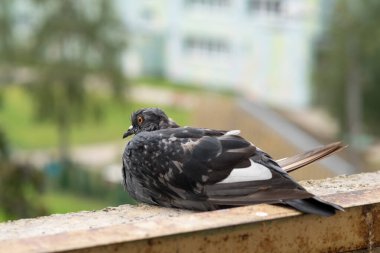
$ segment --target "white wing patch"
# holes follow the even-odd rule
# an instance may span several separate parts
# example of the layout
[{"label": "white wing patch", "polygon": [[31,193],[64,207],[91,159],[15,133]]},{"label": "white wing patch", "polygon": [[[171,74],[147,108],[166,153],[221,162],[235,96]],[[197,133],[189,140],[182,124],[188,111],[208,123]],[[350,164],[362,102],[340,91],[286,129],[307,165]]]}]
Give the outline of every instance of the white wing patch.
[{"label": "white wing patch", "polygon": [[255,181],[267,180],[272,178],[272,174],[270,170],[266,167],[260,164],[254,162],[250,159],[251,166],[246,168],[239,168],[232,170],[232,171],[229,176],[222,181],[221,181],[217,183],[234,183],[238,182]]},{"label": "white wing patch", "polygon": [[240,130],[231,130],[227,132],[223,135],[239,135],[240,134]]}]

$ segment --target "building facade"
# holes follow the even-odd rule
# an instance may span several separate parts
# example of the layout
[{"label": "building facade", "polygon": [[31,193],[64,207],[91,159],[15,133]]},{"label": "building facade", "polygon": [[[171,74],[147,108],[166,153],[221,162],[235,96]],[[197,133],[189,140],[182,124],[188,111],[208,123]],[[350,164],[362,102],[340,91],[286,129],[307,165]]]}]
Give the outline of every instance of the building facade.
[{"label": "building facade", "polygon": [[[160,1],[144,0],[135,4],[140,10],[133,13],[140,13],[140,18],[133,18],[134,35],[144,36],[145,44],[140,42],[130,48],[130,52],[135,53],[134,57],[139,59],[141,66],[155,63],[155,73],[178,83],[190,83],[196,85],[237,90],[258,102],[268,103],[276,106],[297,107],[305,107],[309,105],[311,100],[310,88],[312,47],[319,28],[320,10],[320,1],[316,0],[167,0]],[[141,69],[140,75],[154,73],[146,67]],[[145,24],[135,24],[138,19],[145,20]]]}]

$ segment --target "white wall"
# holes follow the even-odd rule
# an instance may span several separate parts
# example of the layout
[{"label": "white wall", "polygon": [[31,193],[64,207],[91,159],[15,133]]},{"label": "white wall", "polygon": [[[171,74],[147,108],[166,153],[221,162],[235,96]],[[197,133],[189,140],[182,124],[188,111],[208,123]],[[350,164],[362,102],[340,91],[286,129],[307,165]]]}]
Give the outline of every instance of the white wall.
[{"label": "white wall", "polygon": [[[264,4],[253,10],[248,7],[249,0],[167,0],[157,1],[141,0],[141,2],[132,1],[133,8],[128,12],[133,16],[132,29],[137,36],[144,34],[145,39],[152,35],[162,35],[163,41],[162,54],[151,54],[141,57],[141,61],[155,61],[163,65],[163,73],[167,78],[180,83],[190,83],[195,85],[220,87],[236,89],[255,100],[280,106],[296,107],[309,105],[311,99],[310,94],[310,62],[312,46],[318,24],[319,10],[319,0],[279,0],[280,4],[275,7],[267,8],[267,1],[277,2],[274,0],[264,0]],[[150,8],[158,12],[156,22],[145,23],[138,18],[136,13],[144,12],[144,8]],[[131,52],[159,50],[159,46],[152,50],[152,41],[150,47],[137,41],[136,46]]]}]

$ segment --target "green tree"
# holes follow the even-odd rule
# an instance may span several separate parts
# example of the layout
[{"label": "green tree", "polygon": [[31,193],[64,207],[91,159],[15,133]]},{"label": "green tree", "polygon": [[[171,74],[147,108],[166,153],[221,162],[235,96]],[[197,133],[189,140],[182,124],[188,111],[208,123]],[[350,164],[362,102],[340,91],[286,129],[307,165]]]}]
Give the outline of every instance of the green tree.
[{"label": "green tree", "polygon": [[56,124],[59,136],[60,153],[62,161],[68,161],[69,136],[72,124],[79,123],[87,116],[97,116],[101,110],[101,103],[93,100],[89,94],[95,89],[108,90],[113,92],[115,98],[121,99],[125,80],[121,69],[121,59],[125,46],[126,32],[122,22],[115,11],[113,1],[105,0],[88,1],[84,0],[66,0],[62,1],[36,0],[36,11],[40,13],[39,20],[34,28],[30,50],[31,59],[34,59],[32,66],[36,74],[36,78],[29,86],[35,101],[38,117],[43,120],[51,120]]},{"label": "green tree", "polygon": [[[9,80],[8,72],[11,67],[13,67],[14,61],[14,53],[18,50],[15,48],[13,31],[14,23],[14,17],[13,13],[14,7],[14,2],[11,0],[5,0],[0,2],[0,85]],[[0,120],[0,161],[8,160],[9,155],[5,134],[2,130]],[[0,88],[0,108],[2,105],[2,91]]]},{"label": "green tree", "polygon": [[9,151],[5,135],[0,129],[0,221],[5,218],[6,220],[13,219],[39,216],[48,214],[40,198],[40,194],[43,190],[44,184],[44,178],[43,174],[30,166],[25,164],[17,164],[9,158]]},{"label": "green tree", "polygon": [[[44,184],[44,178],[43,174],[27,164],[20,164],[11,159],[9,144],[7,140],[5,132],[1,129],[2,119],[0,119],[0,219],[12,219],[28,217],[33,217],[47,214],[46,210],[40,197]],[[16,42],[15,34],[16,18],[16,6],[15,1],[9,0],[0,1],[0,85],[2,86],[13,82],[13,72],[17,71],[19,55],[22,51],[20,44]],[[1,106],[2,91],[0,86],[0,108]]]},{"label": "green tree", "polygon": [[46,215],[47,211],[40,197],[42,192],[44,189],[44,176],[42,173],[31,166],[26,164],[20,164],[16,163],[10,159],[6,139],[4,133],[0,130],[0,212],[1,216],[7,220],[12,219],[25,218]]},{"label": "green tree", "polygon": [[0,212],[5,219],[13,219],[33,217],[39,216],[48,214],[40,196],[44,189],[44,175],[39,171],[26,164],[18,164],[8,159],[6,160],[2,159],[0,162]]},{"label": "green tree", "polygon": [[380,73],[378,69],[380,62],[380,35],[378,27],[380,20],[380,2],[375,0],[365,0],[361,1],[349,0],[336,0],[334,6],[334,10],[326,25],[326,30],[316,52],[314,76],[315,100],[318,104],[325,106],[339,121],[343,133],[354,146],[358,146],[358,141],[364,132],[375,135],[380,135],[380,115],[378,111],[380,104],[379,96],[380,92]]},{"label": "green tree", "polygon": [[[47,213],[39,197],[44,185],[44,178],[42,173],[25,164],[16,164],[10,157],[10,152],[6,136],[0,127],[0,213],[3,219],[13,219],[27,217],[32,217],[47,214]],[[0,83],[5,84],[12,81],[12,72],[16,67],[17,55],[21,50],[15,40],[14,30],[15,26],[15,1],[8,0],[4,0],[0,2]],[[1,106],[1,88],[0,90],[0,108]]]}]

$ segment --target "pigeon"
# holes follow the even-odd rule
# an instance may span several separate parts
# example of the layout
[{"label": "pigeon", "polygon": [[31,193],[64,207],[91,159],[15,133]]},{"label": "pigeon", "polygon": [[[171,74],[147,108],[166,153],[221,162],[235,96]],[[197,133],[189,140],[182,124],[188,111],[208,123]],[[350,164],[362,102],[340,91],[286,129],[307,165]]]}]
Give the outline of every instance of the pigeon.
[{"label": "pigeon", "polygon": [[334,215],[337,210],[344,211],[340,206],[323,200],[312,194],[290,177],[287,171],[293,171],[345,147],[341,143],[336,143],[296,156],[275,161],[272,157],[239,135],[241,131],[235,130],[229,131],[190,127],[181,127],[166,115],[164,111],[158,108],[143,108],[131,114],[131,125],[122,137],[135,136],[127,143],[122,159],[123,164],[122,171],[124,187],[131,197],[140,202],[159,206],[202,211],[207,211],[239,206],[264,203],[284,205],[305,213],[326,216]]}]

